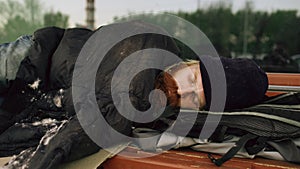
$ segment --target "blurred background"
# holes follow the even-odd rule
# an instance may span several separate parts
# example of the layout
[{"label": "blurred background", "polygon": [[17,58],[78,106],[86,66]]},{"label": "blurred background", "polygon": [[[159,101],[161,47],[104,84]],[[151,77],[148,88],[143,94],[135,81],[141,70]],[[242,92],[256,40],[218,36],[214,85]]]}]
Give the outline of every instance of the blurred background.
[{"label": "blurred background", "polygon": [[37,29],[48,26],[56,26],[64,28],[81,27],[95,29],[102,25],[108,24],[125,19],[134,15],[143,15],[150,12],[164,12],[174,14],[189,21],[198,27],[205,33],[214,45],[220,56],[235,58],[248,58],[252,59],[260,65],[265,71],[272,72],[281,72],[300,73],[300,0],[153,0],[149,1],[141,0],[111,0],[107,1],[101,0],[0,0],[0,43],[7,43],[15,40],[20,36],[26,34],[32,34]]}]

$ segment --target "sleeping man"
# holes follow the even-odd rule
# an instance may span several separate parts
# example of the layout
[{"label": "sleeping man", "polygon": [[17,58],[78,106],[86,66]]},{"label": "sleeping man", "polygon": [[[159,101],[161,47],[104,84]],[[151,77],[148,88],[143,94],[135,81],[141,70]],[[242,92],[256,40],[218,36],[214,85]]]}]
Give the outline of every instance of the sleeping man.
[{"label": "sleeping man", "polygon": [[[166,95],[170,105],[185,108],[189,108],[201,110],[205,109],[208,110],[211,103],[211,88],[209,76],[202,61],[190,60],[188,61],[179,63],[172,66],[167,69],[158,76],[156,82],[156,88],[161,89]],[[224,68],[226,82],[219,82],[222,83],[226,83],[226,101],[224,109],[226,110],[230,110],[248,107],[260,103],[265,98],[265,94],[268,87],[268,81],[266,73],[256,65],[254,61],[247,59],[214,58],[209,58],[212,60],[220,59]]]},{"label": "sleeping man", "polygon": [[[77,159],[96,152],[101,148],[83,130],[76,114],[89,104],[88,96],[82,96],[82,103],[74,104],[72,94],[72,80],[74,67],[78,56],[86,41],[96,32],[102,29],[114,29],[117,24],[113,24],[102,27],[95,31],[77,28],[69,29],[63,29],[51,27],[38,30],[28,39],[29,46],[23,57],[20,58],[18,68],[13,79],[8,79],[2,71],[1,74],[7,83],[7,87],[2,94],[4,99],[1,105],[0,118],[1,122],[0,127],[0,140],[2,147],[0,151],[1,156],[18,155],[7,165],[11,167],[46,168],[54,168],[61,163]],[[208,110],[211,105],[211,89],[210,79],[204,64],[200,60],[177,63],[163,71],[156,69],[148,69],[135,76],[131,83],[128,91],[131,104],[139,111],[146,111],[151,107],[149,96],[152,90],[156,88],[161,90],[166,94],[168,106]],[[180,56],[180,51],[172,38],[163,35],[150,33],[148,34],[141,34],[127,38],[114,45],[112,49],[107,52],[98,69],[95,82],[95,93],[97,105],[107,123],[116,131],[127,136],[131,136],[133,128],[153,125],[137,123],[123,116],[117,107],[122,107],[122,110],[128,110],[128,106],[123,101],[123,91],[118,92],[115,100],[113,100],[111,83],[116,69],[123,60],[132,53],[144,49],[157,48],[165,50]],[[225,110],[230,110],[248,107],[263,101],[268,85],[267,75],[252,61],[247,59],[235,59],[221,58],[225,73],[226,81],[227,90]],[[100,128],[98,132],[103,140],[108,142],[117,143],[125,140],[112,139],[110,131]],[[138,29],[154,30],[159,28],[141,22],[118,23],[131,25]],[[122,84],[125,77],[114,77],[117,84]],[[9,57],[10,53],[3,52],[0,57]],[[145,58],[142,54],[136,65]],[[134,68],[130,66],[129,70]],[[107,44],[99,44],[104,46]]]}]

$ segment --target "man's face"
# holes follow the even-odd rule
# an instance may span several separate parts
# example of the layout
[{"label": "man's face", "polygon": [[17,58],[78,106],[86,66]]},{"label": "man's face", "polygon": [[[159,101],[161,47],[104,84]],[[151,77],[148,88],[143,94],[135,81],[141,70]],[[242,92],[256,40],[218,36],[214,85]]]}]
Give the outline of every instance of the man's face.
[{"label": "man's face", "polygon": [[173,78],[174,78],[178,86],[178,92],[181,96],[181,101],[180,106],[183,108],[198,109],[196,110],[201,109],[203,108],[205,104],[205,100],[202,82],[202,79],[199,66],[199,62],[198,64],[194,64],[190,66],[185,67],[182,69],[173,74]]}]

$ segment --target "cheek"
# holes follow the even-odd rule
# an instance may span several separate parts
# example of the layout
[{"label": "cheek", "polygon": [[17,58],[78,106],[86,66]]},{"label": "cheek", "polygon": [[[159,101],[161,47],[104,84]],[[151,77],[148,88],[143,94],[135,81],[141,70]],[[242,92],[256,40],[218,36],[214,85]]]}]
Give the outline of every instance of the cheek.
[{"label": "cheek", "polygon": [[177,85],[184,91],[186,91],[186,90],[191,88],[192,86],[186,79],[185,81],[181,81],[180,84]]},{"label": "cheek", "polygon": [[194,108],[196,106],[191,99],[187,98],[183,98],[182,100],[181,98],[181,107],[184,108]]}]

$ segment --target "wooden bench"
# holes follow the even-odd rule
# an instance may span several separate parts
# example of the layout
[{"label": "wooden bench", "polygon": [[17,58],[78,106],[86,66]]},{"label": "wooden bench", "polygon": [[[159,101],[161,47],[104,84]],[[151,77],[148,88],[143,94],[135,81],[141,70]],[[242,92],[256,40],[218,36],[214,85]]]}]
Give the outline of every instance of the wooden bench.
[{"label": "wooden bench", "polygon": [[[228,169],[282,169],[299,169],[300,165],[298,165],[282,161],[270,160],[261,158],[249,159],[237,158],[233,158],[221,166],[223,167],[218,167],[211,162],[208,158],[206,153],[198,152],[190,150],[185,149],[177,150],[170,150],[158,155],[146,158],[136,158],[149,155],[149,153],[141,151],[137,149],[132,147],[128,147],[123,151],[121,155],[117,155],[110,159],[109,159],[101,165],[102,169],[215,169],[223,168]],[[216,157],[221,157],[217,155],[213,155]]]},{"label": "wooden bench", "polygon": [[272,96],[286,92],[291,91],[300,91],[300,74],[274,73],[268,73],[269,86],[269,90],[267,93],[268,96]]},{"label": "wooden bench", "polygon": [[[108,160],[101,165],[101,168],[106,169],[207,169],[220,168],[214,165],[207,156],[207,153],[198,152],[186,149],[174,150],[170,150],[158,155],[146,158],[136,158],[150,154],[148,152],[144,152],[132,147],[129,147],[123,150],[121,155],[117,155],[114,157]],[[289,163],[288,162],[272,160],[260,158],[251,159],[233,158],[224,164],[221,168],[225,168],[231,169],[235,168],[240,169],[300,169],[300,165]],[[299,90],[300,82],[300,74],[269,73],[268,74],[269,82],[270,86],[267,95],[272,96],[286,92],[292,90]],[[217,155],[213,156],[221,157]]]}]

